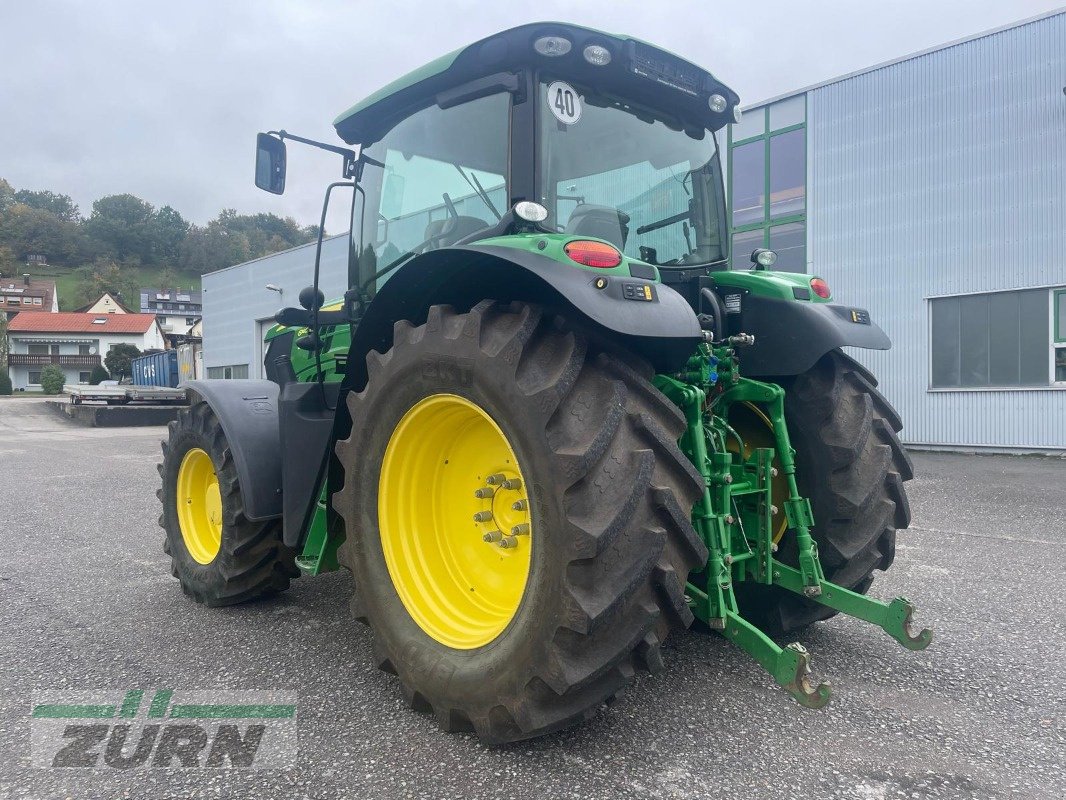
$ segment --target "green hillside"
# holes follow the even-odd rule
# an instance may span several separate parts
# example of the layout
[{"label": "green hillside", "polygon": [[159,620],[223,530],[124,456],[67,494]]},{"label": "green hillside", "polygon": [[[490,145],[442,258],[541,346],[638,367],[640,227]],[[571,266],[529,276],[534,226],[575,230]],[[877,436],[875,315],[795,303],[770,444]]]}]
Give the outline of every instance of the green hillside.
[{"label": "green hillside", "polygon": [[[131,287],[136,287],[137,293],[132,297],[125,297],[129,290],[119,299],[134,311],[139,310],[139,291],[145,287],[176,288],[190,288],[198,291],[201,286],[201,276],[194,272],[176,270],[172,268],[145,266],[127,266],[122,269]],[[74,269],[49,265],[41,267],[23,265],[18,265],[16,280],[28,273],[33,279],[55,280],[59,297],[59,307],[61,311],[71,311],[95,300],[85,289],[84,280]],[[5,281],[12,277],[6,269],[2,275]],[[168,287],[161,286],[164,278],[168,279]]]}]

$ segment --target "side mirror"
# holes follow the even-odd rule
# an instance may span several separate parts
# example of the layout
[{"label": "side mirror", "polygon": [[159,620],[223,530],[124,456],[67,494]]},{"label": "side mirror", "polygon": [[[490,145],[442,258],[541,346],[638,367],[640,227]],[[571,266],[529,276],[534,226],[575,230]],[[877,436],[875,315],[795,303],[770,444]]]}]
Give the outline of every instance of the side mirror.
[{"label": "side mirror", "polygon": [[274,194],[283,194],[285,188],[286,166],[286,146],[283,140],[267,133],[258,133],[257,140],[255,174],[255,185],[259,188]]}]

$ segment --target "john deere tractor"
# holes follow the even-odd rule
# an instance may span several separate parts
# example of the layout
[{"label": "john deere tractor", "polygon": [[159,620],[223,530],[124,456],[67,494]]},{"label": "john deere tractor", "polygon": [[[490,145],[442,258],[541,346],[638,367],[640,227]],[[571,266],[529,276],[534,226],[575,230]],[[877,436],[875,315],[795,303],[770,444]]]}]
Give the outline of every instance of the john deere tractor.
[{"label": "john deere tractor", "polygon": [[520,26],[476,42],[390,84],[335,119],[341,147],[274,130],[257,137],[256,184],[272,193],[285,191],[286,139],[340,154],[343,179],[329,186],[323,210],[344,189],[352,213],[347,292],[328,304],[318,286],[322,240],[300,307],[281,309],[267,337],[264,380],[193,381],[186,384],[191,404],[171,426],[160,471],[166,548],[185,593],[209,607],[241,602],[285,590],[293,579],[343,567],[355,577],[354,617],[372,629],[376,665],[393,674],[411,707],[433,714],[444,730],[470,730],[491,744],[537,736],[587,718],[645,671],[662,670],[664,639],[697,621],[747,652],[805,707],[825,705],[830,687],[812,677],[807,650],[771,639],[841,612],[869,621],[912,650],[928,646],[932,633],[911,631],[912,604],[900,597],[887,604],[866,596],[875,574],[893,562],[896,531],[909,525],[905,482],[913,471],[898,436],[902,421],[876,388],[876,378],[842,348],[888,349],[890,342],[863,308],[836,302],[821,278],[772,270],[775,253],[757,249],[750,269],[732,270],[718,133],[739,116],[737,95],[706,70],[642,41],[565,24]]}]

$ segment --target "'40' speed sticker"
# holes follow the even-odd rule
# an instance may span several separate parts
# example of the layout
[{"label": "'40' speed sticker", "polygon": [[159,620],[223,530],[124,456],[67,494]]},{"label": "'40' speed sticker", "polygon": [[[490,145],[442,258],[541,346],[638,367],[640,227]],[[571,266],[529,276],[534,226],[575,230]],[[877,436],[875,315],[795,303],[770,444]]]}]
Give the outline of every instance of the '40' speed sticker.
[{"label": "'40' speed sticker", "polygon": [[579,121],[582,111],[581,100],[576,90],[566,82],[558,81],[550,83],[547,90],[547,100],[549,108],[554,116],[563,124],[572,125]]}]

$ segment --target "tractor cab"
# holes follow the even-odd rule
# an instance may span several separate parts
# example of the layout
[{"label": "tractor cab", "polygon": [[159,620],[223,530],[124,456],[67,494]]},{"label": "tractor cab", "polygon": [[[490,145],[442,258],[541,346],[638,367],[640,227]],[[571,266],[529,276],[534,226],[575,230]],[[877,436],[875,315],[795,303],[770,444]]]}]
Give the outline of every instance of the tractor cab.
[{"label": "tractor cab", "polygon": [[[351,286],[365,286],[371,297],[399,266],[416,255],[528,230],[532,221],[538,231],[606,243],[625,259],[656,267],[725,268],[728,254],[723,179],[715,132],[739,117],[738,96],[708,72],[676,56],[642,42],[571,25],[530,24],[486,38],[406,75],[340,115],[334,122],[339,136],[354,146],[351,161],[360,186],[353,199]],[[515,219],[512,208],[530,201],[540,207],[531,220]]]}]

